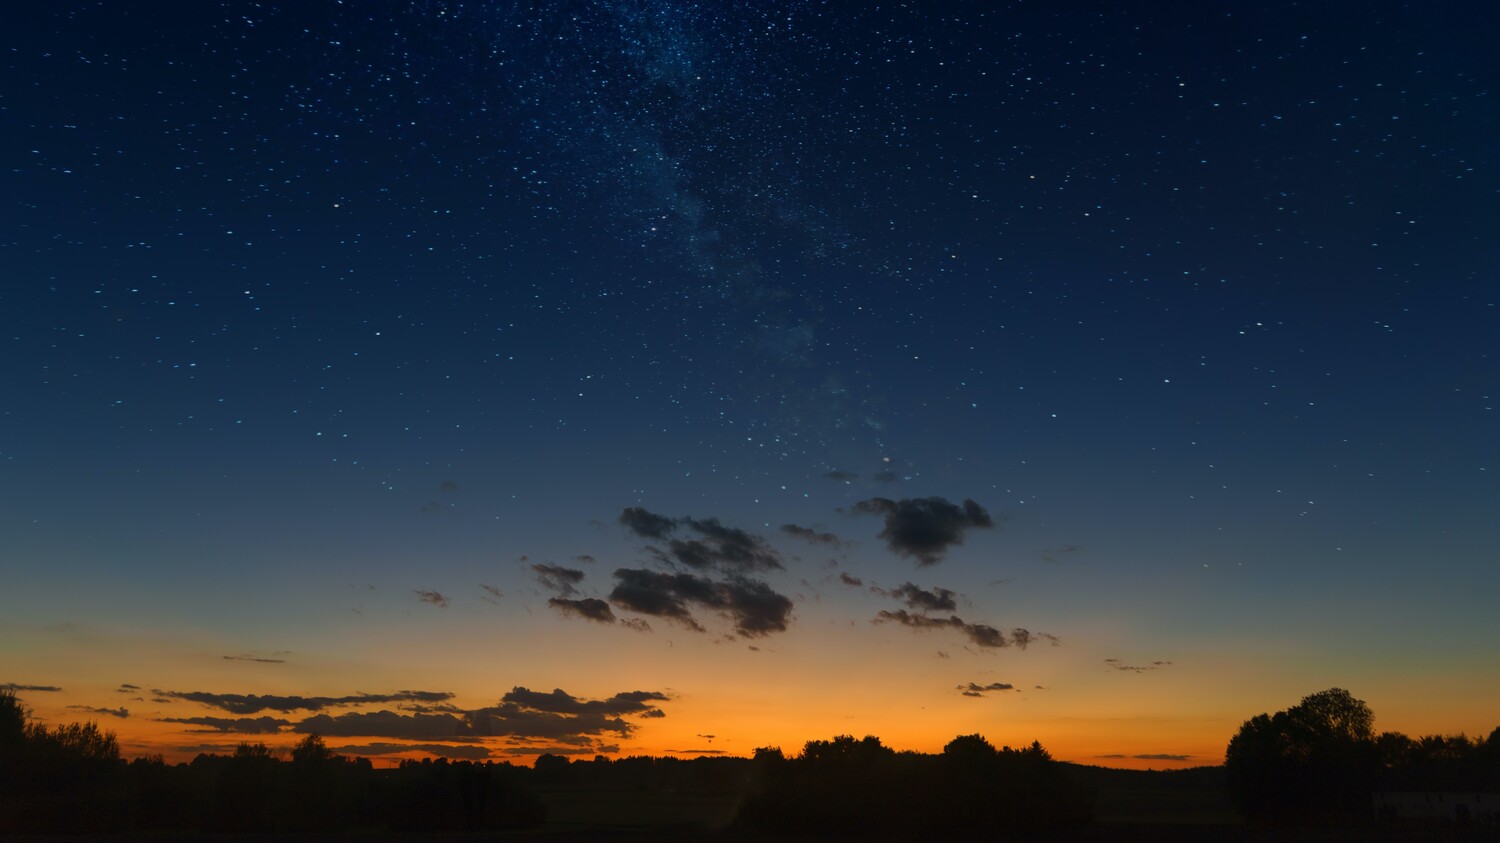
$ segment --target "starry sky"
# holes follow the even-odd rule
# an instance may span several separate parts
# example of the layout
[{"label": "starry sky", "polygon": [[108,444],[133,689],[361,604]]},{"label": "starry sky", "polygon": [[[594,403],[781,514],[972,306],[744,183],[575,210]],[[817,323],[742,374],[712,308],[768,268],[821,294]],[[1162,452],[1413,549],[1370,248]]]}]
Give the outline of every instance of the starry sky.
[{"label": "starry sky", "polygon": [[1013,745],[1039,739],[1060,759],[1119,766],[1213,765],[1241,721],[1336,685],[1369,702],[1381,730],[1487,734],[1500,690],[1497,302],[1496,11],[1489,3],[982,2],[313,0],[128,3],[61,0],[0,7],[0,674],[44,722],[93,719],[119,734],[125,752],[180,760],[252,739],[283,747],[316,730],[337,750],[385,762],[424,756],[527,761],[538,754],[733,754],[847,733],[926,752],[968,732]]}]

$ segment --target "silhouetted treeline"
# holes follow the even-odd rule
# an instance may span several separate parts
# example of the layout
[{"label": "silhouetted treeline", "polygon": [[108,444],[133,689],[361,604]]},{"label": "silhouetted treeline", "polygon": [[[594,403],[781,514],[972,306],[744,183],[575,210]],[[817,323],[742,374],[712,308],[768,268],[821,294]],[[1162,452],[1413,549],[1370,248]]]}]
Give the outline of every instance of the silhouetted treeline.
[{"label": "silhouetted treeline", "polygon": [[262,744],[241,744],[232,755],[201,754],[189,764],[166,765],[160,757],[122,761],[116,739],[93,724],[48,727],[28,722],[26,710],[11,692],[0,692],[0,833],[189,830],[217,832],[272,832],[388,829],[394,831],[476,831],[538,826],[545,818],[542,805],[524,787],[531,770],[506,764],[438,761],[405,762],[395,769],[375,770],[367,759],[352,760],[334,754],[316,734],[305,737],[291,752],[290,761],[279,760]]},{"label": "silhouetted treeline", "polygon": [[1374,733],[1373,714],[1366,704],[1343,689],[1335,688],[1305,697],[1298,705],[1275,714],[1260,714],[1244,723],[1226,750],[1226,777],[1231,798],[1248,821],[1269,824],[1340,823],[1373,816],[1372,794],[1380,791],[1471,793],[1500,793],[1500,727],[1483,739],[1431,736],[1415,739],[1397,732]]},{"label": "silhouetted treeline", "polygon": [[872,736],[859,741],[849,736],[807,743],[798,757],[786,758],[778,749],[758,749],[755,758],[755,781],[736,822],[741,829],[781,837],[822,837],[839,836],[997,839],[1066,832],[1090,823],[1093,804],[1088,792],[1064,765],[1058,763],[1036,742],[1026,749],[996,748],[977,734],[957,737],[938,755],[894,751]]}]

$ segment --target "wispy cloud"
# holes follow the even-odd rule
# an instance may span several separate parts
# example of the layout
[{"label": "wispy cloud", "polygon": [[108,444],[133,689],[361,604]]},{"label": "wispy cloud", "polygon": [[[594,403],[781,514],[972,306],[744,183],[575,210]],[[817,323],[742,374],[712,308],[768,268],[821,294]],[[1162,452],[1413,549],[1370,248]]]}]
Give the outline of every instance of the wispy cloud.
[{"label": "wispy cloud", "polygon": [[1158,670],[1171,665],[1172,661],[1158,660],[1145,664],[1132,664],[1126,663],[1117,658],[1105,658],[1104,663],[1110,668],[1118,671],[1139,673]]},{"label": "wispy cloud", "polygon": [[440,702],[452,699],[453,693],[405,690],[387,694],[358,694],[335,697],[321,696],[290,696],[177,691],[152,689],[159,699],[195,702],[235,714],[245,715],[268,711],[288,712],[300,710],[316,711],[331,707],[409,702]]},{"label": "wispy cloud", "polygon": [[106,715],[122,719],[126,719],[131,716],[129,710],[123,707],[111,709],[111,708],[89,706],[83,705],[70,705],[66,708],[97,714]]},{"label": "wispy cloud", "polygon": [[982,697],[989,693],[998,692],[1018,691],[1013,684],[1001,682],[993,682],[982,685],[973,681],[963,685],[956,686],[962,695],[970,697]]},{"label": "wispy cloud", "polygon": [[449,598],[436,591],[415,589],[414,592],[422,602],[441,608],[447,608],[449,605]]}]

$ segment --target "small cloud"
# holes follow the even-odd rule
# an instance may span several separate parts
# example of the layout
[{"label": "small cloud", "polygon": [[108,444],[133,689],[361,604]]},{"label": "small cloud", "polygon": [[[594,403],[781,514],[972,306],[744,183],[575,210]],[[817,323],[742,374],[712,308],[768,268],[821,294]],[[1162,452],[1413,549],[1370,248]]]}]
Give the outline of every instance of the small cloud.
[{"label": "small cloud", "polygon": [[441,608],[447,608],[449,604],[449,599],[437,591],[433,591],[414,589],[414,592],[422,602]]},{"label": "small cloud", "polygon": [[823,474],[822,478],[846,484],[850,484],[854,481],[859,479],[860,475],[853,472],[838,470],[832,470]]},{"label": "small cloud", "polygon": [[574,561],[587,564],[592,564],[597,561],[594,556],[586,554],[582,554],[574,556]]},{"label": "small cloud", "polygon": [[458,486],[454,481],[448,480],[443,480],[440,487],[442,492],[447,493],[457,492]]},{"label": "small cloud", "polygon": [[1003,632],[987,624],[965,622],[957,616],[937,617],[902,610],[880,610],[872,623],[894,622],[918,630],[953,629],[961,632],[976,646],[992,649],[1015,645],[1023,649],[1034,636],[1025,629],[1013,629],[1009,637]]},{"label": "small cloud", "polygon": [[841,572],[839,578],[844,584],[853,587],[861,587],[865,584],[861,579],[845,572]]},{"label": "small cloud", "polygon": [[1158,754],[1138,754],[1131,757],[1142,760],[1187,761],[1194,756],[1182,754],[1156,753]]},{"label": "small cloud", "polygon": [[857,502],[851,511],[855,514],[873,514],[883,517],[884,528],[878,537],[885,540],[890,550],[900,556],[915,558],[920,566],[932,565],[941,561],[952,546],[962,544],[966,532],[971,529],[993,527],[993,520],[987,511],[972,499],[965,499],[960,506],[940,497],[893,500],[877,497]]},{"label": "small cloud", "polygon": [[116,690],[117,693],[134,693],[140,691],[140,687],[129,683],[122,683]]},{"label": "small cloud", "polygon": [[780,529],[784,533],[814,544],[822,544],[836,546],[842,543],[839,537],[829,532],[819,532],[811,528],[792,524],[784,524]]},{"label": "small cloud", "polygon": [[36,685],[16,683],[5,683],[0,685],[0,689],[8,690],[18,692],[59,692],[63,690],[61,687],[48,685]]},{"label": "small cloud", "polygon": [[665,538],[675,529],[676,523],[674,519],[650,512],[640,507],[625,507],[619,517],[619,522],[632,532],[643,538],[660,540]]},{"label": "small cloud", "polygon": [[1118,671],[1139,673],[1158,670],[1171,665],[1172,661],[1161,660],[1153,661],[1147,664],[1128,664],[1117,658],[1108,658],[1103,661],[1109,667]]},{"label": "small cloud", "polygon": [[664,573],[643,569],[617,569],[615,573],[616,585],[610,595],[610,601],[617,607],[641,614],[667,618],[695,631],[707,631],[694,616],[691,607],[698,606],[716,611],[731,619],[740,635],[749,638],[786,630],[789,623],[793,605],[790,599],[774,590],[765,582],[736,575],[723,582],[687,573]]},{"label": "small cloud", "polygon": [[130,713],[127,709],[123,707],[112,709],[108,708],[79,705],[70,705],[66,708],[84,711],[90,713],[106,715],[124,719],[130,718]]},{"label": "small cloud", "polygon": [[963,696],[980,698],[989,693],[995,692],[1018,691],[1013,684],[1001,682],[994,682],[982,685],[974,682],[970,682],[965,685],[956,686]]},{"label": "small cloud", "polygon": [[953,612],[957,607],[955,591],[936,587],[930,591],[921,588],[912,583],[908,582],[887,593],[889,597],[905,602],[909,608],[921,611]]},{"label": "small cloud", "polygon": [[896,472],[888,470],[883,470],[872,475],[871,479],[876,483],[885,484],[891,484],[899,481],[900,477]]},{"label": "small cloud", "polygon": [[241,655],[237,656],[231,655],[225,655],[221,657],[225,660],[275,664],[285,663],[285,659],[256,657],[247,655]]},{"label": "small cloud", "polygon": [[607,602],[597,598],[570,599],[555,597],[548,600],[548,605],[564,614],[572,615],[602,623],[611,624],[615,623],[617,619]]},{"label": "small cloud", "polygon": [[491,603],[497,603],[504,595],[503,591],[492,585],[480,583],[480,588],[486,593],[481,599]]},{"label": "small cloud", "polygon": [[585,575],[583,571],[549,564],[534,564],[530,567],[536,574],[538,581],[548,588],[561,595],[566,596],[576,593],[576,585],[584,579]]}]

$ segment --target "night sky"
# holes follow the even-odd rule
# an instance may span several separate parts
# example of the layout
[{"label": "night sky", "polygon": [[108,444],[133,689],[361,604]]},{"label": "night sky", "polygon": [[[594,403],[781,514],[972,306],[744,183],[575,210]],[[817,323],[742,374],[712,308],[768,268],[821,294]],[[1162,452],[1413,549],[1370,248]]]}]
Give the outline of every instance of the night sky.
[{"label": "night sky", "polygon": [[251,739],[282,747],[316,730],[338,751],[375,758],[730,753],[850,733],[925,752],[967,732],[1014,745],[1038,739],[1060,759],[1121,766],[1214,765],[1242,720],[1335,685],[1369,702],[1380,730],[1486,734],[1500,698],[1500,413],[1497,9],[1490,3],[964,3],[362,0],[55,2],[0,5],[0,675],[46,723],[93,719],[119,734],[125,753],[184,759]]}]

